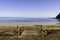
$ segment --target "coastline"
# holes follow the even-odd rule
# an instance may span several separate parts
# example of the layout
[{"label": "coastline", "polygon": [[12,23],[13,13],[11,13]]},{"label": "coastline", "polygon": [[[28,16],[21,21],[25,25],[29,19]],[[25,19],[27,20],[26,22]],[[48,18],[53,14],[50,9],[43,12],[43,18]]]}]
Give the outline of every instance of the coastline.
[{"label": "coastline", "polygon": [[33,25],[43,25],[48,24],[46,25],[52,24],[50,25],[55,24],[60,24],[60,22],[26,22],[22,23],[0,23],[0,25],[26,25],[24,24],[28,25],[30,24]]}]

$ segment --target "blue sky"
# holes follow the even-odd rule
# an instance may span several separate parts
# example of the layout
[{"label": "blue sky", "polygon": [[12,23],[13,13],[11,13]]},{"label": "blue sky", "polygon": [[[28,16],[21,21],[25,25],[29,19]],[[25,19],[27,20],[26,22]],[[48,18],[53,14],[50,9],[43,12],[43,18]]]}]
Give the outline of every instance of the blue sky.
[{"label": "blue sky", "polygon": [[37,17],[41,18],[42,17],[48,17],[46,18],[51,17],[55,17],[60,11],[60,0],[0,0],[0,17],[35,17],[33,18]]}]

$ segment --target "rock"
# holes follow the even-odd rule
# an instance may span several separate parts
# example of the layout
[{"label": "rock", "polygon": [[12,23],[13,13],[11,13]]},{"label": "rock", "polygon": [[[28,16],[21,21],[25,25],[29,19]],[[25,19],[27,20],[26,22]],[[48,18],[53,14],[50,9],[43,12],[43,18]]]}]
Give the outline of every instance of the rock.
[{"label": "rock", "polygon": [[60,13],[55,17],[58,19],[60,19]]}]

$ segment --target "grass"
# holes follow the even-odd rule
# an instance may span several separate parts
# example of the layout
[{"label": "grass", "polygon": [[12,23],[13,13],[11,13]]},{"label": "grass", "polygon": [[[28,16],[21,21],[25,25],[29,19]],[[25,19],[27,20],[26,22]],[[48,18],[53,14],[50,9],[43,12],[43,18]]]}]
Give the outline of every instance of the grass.
[{"label": "grass", "polygon": [[60,40],[60,35],[56,36],[56,39],[59,40]]},{"label": "grass", "polygon": [[[25,35],[21,36],[21,32],[27,32],[26,33],[27,34],[28,33],[33,34],[31,33],[37,32],[39,35],[41,32],[40,31],[40,27],[36,27],[37,29],[35,31],[35,27],[29,26],[30,27],[27,26],[21,27],[17,27],[17,25],[0,25],[0,33],[5,34],[5,36],[0,36],[0,40],[42,40],[41,36],[33,35],[31,35],[27,36],[29,35],[23,36]],[[52,34],[50,35],[48,35],[47,40],[60,40],[60,35]],[[17,29],[19,28],[19,38],[17,35],[18,30]],[[7,33],[8,35],[11,34],[14,36],[6,36]],[[24,31],[24,30],[25,30],[26,31]],[[27,31],[27,30],[28,30],[29,31]],[[37,30],[38,30],[39,31],[37,31]],[[25,33],[24,33],[24,34],[25,34]]]}]

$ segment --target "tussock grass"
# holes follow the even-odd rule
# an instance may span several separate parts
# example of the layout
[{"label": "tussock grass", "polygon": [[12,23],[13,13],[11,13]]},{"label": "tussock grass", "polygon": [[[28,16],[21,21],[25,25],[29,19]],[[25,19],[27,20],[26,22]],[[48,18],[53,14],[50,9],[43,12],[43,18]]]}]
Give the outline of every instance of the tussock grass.
[{"label": "tussock grass", "polygon": [[[35,25],[22,25],[20,26],[20,25],[0,25],[0,40],[45,40],[46,39],[46,40],[56,40],[57,39],[57,40],[60,40],[60,34],[59,35],[58,37],[57,34],[51,34],[46,37],[45,37],[45,39],[41,37],[43,35],[41,34],[41,28],[45,30],[45,29],[48,29],[49,30],[49,29],[52,29],[52,27],[51,28],[47,27],[48,25],[43,25],[44,27],[41,26],[35,26]],[[59,27],[60,25],[49,25],[49,26],[53,26],[54,27],[54,26],[58,26]],[[18,36],[18,32],[19,32],[19,36]],[[37,33],[37,35],[35,33]],[[58,33],[60,33],[58,32]],[[56,28],[56,27],[55,27]],[[19,30],[18,29],[19,29]],[[24,34],[24,35],[23,34]],[[11,35],[11,36],[10,36]]]}]

